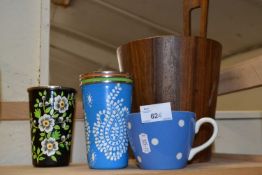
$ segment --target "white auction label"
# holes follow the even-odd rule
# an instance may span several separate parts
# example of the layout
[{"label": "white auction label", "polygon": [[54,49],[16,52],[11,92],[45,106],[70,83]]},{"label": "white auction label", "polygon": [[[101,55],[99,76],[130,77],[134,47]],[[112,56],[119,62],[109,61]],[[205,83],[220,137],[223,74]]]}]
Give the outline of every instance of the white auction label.
[{"label": "white auction label", "polygon": [[162,103],[150,105],[140,106],[141,120],[142,123],[157,122],[159,121],[172,120],[172,115],[171,106],[170,102],[166,102],[168,103]]},{"label": "white auction label", "polygon": [[140,135],[139,133],[140,145],[141,143],[142,152],[146,153],[147,154],[151,152],[150,145],[149,143],[147,134],[143,133],[141,133]]}]

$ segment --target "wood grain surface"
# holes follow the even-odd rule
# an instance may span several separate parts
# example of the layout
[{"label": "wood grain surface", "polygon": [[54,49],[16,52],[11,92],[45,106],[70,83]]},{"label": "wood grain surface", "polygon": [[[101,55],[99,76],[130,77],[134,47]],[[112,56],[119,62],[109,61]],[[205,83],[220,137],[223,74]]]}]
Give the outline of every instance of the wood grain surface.
[{"label": "wood grain surface", "polygon": [[[121,71],[128,72],[132,75],[134,80],[133,107],[132,112],[138,112],[141,105],[145,105],[166,102],[171,102],[172,110],[187,111],[192,111],[197,113],[197,119],[208,116],[214,118],[215,114],[219,75],[221,56],[221,45],[216,41],[198,37],[187,37],[165,36],[154,37],[130,42],[119,47],[117,51],[118,58]],[[195,142],[195,146],[201,144],[211,136],[212,128],[208,125],[203,125],[197,135]],[[210,147],[196,156],[195,161],[206,161],[210,159],[211,149]]]},{"label": "wood grain surface", "polygon": [[184,0],[183,7],[183,35],[186,36],[191,36],[191,11],[197,8],[200,8],[201,13],[200,18],[200,27],[199,36],[206,38],[207,36],[207,30],[208,12],[208,0]]},{"label": "wood grain surface", "polygon": [[71,165],[67,167],[47,168],[35,168],[32,166],[0,166],[0,170],[1,174],[6,175],[45,175],[49,174],[78,175],[125,175],[149,175],[156,174],[167,175],[171,174],[176,175],[219,175],[223,174],[234,175],[262,175],[262,160],[261,156],[235,155],[215,155],[211,161],[207,163],[197,163],[188,165],[186,168],[178,170],[170,170],[160,171],[144,170],[138,169],[136,165],[134,160],[130,160],[128,168],[124,169],[116,170],[95,170],[89,169],[86,164],[82,165]]}]

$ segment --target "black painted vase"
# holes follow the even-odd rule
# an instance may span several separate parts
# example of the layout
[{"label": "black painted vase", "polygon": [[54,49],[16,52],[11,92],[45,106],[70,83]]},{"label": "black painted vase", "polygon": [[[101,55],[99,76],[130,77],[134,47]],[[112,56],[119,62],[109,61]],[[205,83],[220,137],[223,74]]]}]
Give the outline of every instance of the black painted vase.
[{"label": "black painted vase", "polygon": [[70,159],[70,153],[72,142],[72,138],[73,120],[75,105],[75,96],[76,90],[72,88],[68,88],[57,86],[48,86],[44,87],[38,86],[40,87],[32,87],[28,89],[29,95],[29,109],[30,115],[32,150],[32,161],[34,166],[40,167],[68,166]]}]

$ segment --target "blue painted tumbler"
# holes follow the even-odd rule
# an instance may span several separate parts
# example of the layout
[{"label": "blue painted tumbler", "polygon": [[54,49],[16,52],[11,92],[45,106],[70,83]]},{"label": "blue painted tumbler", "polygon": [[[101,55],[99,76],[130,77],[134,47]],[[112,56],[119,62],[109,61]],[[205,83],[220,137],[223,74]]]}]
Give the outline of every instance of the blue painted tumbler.
[{"label": "blue painted tumbler", "polygon": [[94,72],[80,75],[80,77],[82,92],[83,105],[85,116],[86,142],[88,163],[90,168],[99,169],[117,169],[126,167],[128,163],[128,141],[126,124],[127,120],[127,116],[130,112],[132,96],[132,81],[128,74],[124,73],[109,71],[104,71],[100,72]]}]

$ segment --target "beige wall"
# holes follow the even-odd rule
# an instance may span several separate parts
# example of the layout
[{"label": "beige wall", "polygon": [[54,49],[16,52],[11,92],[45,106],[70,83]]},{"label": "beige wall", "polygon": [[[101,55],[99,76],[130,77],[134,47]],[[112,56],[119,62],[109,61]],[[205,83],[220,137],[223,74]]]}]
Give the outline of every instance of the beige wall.
[{"label": "beige wall", "polygon": [[0,81],[1,101],[23,101],[27,100],[27,93],[26,89],[30,86],[37,85],[39,84],[40,68],[40,35],[41,31],[40,27],[41,19],[41,1],[31,0],[17,0],[13,1],[7,0],[1,0],[0,5],[0,20],[1,24],[0,31]]},{"label": "beige wall", "polygon": [[248,89],[250,90],[245,90],[229,94],[220,96],[218,97],[217,106],[217,110],[220,111],[231,111],[229,110],[238,111],[254,111],[252,110],[258,111],[256,110],[261,111],[262,109],[262,87],[257,87],[259,88]]},{"label": "beige wall", "polygon": [[[224,95],[218,97],[217,105],[217,109],[218,111],[222,111],[226,110],[226,111],[230,110],[237,111],[247,111],[256,110],[261,111],[262,109],[262,87],[256,87],[258,88],[254,88]],[[235,55],[224,60],[222,62],[221,68],[229,68],[233,65],[252,58],[262,55],[262,48],[258,49],[256,49],[251,51]]]}]

